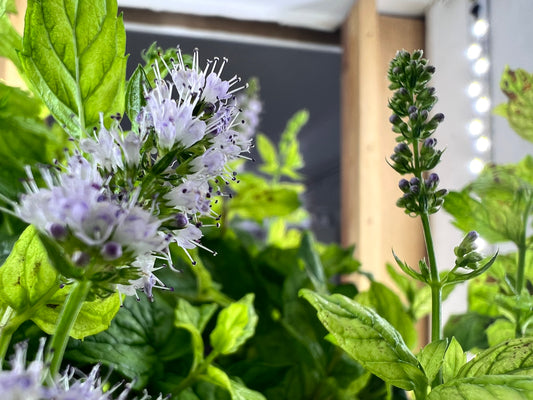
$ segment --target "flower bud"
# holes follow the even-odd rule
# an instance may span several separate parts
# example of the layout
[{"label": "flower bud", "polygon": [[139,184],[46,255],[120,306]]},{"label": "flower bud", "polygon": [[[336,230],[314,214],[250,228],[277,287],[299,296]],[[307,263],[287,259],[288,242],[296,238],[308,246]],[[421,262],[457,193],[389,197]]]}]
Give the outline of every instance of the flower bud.
[{"label": "flower bud", "polygon": [[108,261],[114,260],[122,256],[122,247],[119,243],[115,242],[108,242],[106,243],[105,243],[101,250],[101,254],[104,259]]},{"label": "flower bud", "polygon": [[397,115],[396,114],[392,114],[389,118],[390,123],[394,125],[396,125],[401,122],[401,118]]},{"label": "flower bud", "polygon": [[424,141],[423,146],[429,149],[430,148],[434,148],[436,146],[437,142],[438,141],[434,138],[428,138]]},{"label": "flower bud", "polygon": [[420,180],[416,177],[412,177],[410,181],[410,185],[414,185],[419,186],[420,184]]},{"label": "flower bud", "polygon": [[90,260],[90,256],[88,253],[80,251],[76,251],[73,255],[72,257],[72,261],[75,265],[79,267],[83,267],[89,264]]},{"label": "flower bud", "polygon": [[425,184],[428,189],[432,189],[436,188],[439,182],[439,176],[435,173],[431,173],[425,181]]},{"label": "flower bud", "polygon": [[408,113],[410,114],[414,113],[418,111],[418,108],[416,106],[412,105],[408,108]]},{"label": "flower bud", "polygon": [[51,236],[55,239],[60,241],[64,240],[67,236],[68,232],[67,228],[63,225],[57,223],[53,223],[50,227],[49,229]]},{"label": "flower bud", "polygon": [[409,191],[410,187],[410,182],[405,179],[401,179],[398,185],[401,191],[405,193],[406,193]]},{"label": "flower bud", "polygon": [[436,113],[432,119],[439,123],[441,123],[444,119],[444,114],[442,113],[437,113],[437,115]]},{"label": "flower bud", "polygon": [[179,214],[176,214],[175,219],[177,229],[182,229],[186,227],[188,225],[189,221],[186,215],[181,213],[177,213]]}]

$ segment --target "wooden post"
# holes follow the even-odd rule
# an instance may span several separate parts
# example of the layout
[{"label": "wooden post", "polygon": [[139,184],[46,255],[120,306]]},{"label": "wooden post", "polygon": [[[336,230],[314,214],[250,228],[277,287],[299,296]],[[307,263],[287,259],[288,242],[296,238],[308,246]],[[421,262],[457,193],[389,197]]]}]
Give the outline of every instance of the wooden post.
[{"label": "wooden post", "polygon": [[[407,215],[394,204],[401,194],[397,186],[400,176],[385,162],[393,152],[396,134],[392,132],[388,120],[390,113],[386,103],[391,94],[388,89],[387,76],[388,66],[396,51],[403,48],[409,51],[424,48],[424,23],[422,19],[381,16],[377,13],[374,0],[357,0],[342,29],[343,57],[342,84],[341,205],[341,240],[344,245],[356,244],[356,258],[360,260],[365,271],[371,272],[378,281],[393,286],[386,270],[386,263],[393,263],[392,248],[402,260],[415,267],[425,255],[425,246],[420,222]],[[427,324],[423,321],[419,326],[420,345],[427,341]],[[357,278],[358,287],[363,290],[366,282]]]}]

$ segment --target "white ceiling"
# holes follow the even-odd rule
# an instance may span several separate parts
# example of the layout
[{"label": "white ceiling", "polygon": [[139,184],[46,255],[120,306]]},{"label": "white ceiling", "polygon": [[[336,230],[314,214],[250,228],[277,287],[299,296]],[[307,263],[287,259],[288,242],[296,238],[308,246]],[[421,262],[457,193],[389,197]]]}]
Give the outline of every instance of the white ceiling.
[{"label": "white ceiling", "polygon": [[[119,6],[147,9],[154,11],[221,17],[243,20],[279,23],[279,24],[325,31],[334,31],[343,23],[352,5],[358,0],[118,0]],[[380,13],[400,15],[422,15],[431,0],[376,0],[377,8]]]}]

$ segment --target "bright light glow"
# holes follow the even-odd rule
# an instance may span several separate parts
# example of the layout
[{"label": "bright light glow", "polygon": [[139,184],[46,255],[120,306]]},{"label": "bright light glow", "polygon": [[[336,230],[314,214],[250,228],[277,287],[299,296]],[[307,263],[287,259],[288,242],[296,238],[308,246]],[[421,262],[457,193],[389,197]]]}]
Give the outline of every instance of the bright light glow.
[{"label": "bright light glow", "polygon": [[472,43],[468,48],[466,54],[469,59],[472,60],[479,58],[482,52],[482,47],[477,43]]},{"label": "bright light glow", "polygon": [[474,158],[469,164],[469,168],[470,172],[477,175],[478,174],[483,170],[485,164],[484,163],[480,158]]},{"label": "bright light glow", "polygon": [[484,125],[482,120],[477,118],[471,121],[468,127],[469,133],[473,136],[478,136],[482,133],[484,129]]},{"label": "bright light glow", "polygon": [[479,238],[475,240],[475,245],[477,246],[477,250],[480,252],[482,252],[487,249],[488,245],[489,245],[487,241],[480,237],[477,237]]},{"label": "bright light glow", "polygon": [[478,19],[474,24],[472,28],[472,32],[474,36],[479,37],[477,38],[482,37],[487,34],[489,27],[489,26],[488,22],[484,19]]},{"label": "bright light glow", "polygon": [[474,63],[473,68],[474,72],[479,75],[485,74],[489,70],[490,64],[487,58],[483,57],[481,58],[480,58]]},{"label": "bright light glow", "polygon": [[480,152],[485,152],[489,150],[491,146],[491,142],[489,138],[485,136],[480,136],[476,141],[475,145],[476,149]]},{"label": "bright light glow", "polygon": [[469,96],[472,97],[476,97],[480,95],[482,91],[482,86],[480,82],[478,81],[474,81],[470,83],[467,90]]},{"label": "bright light glow", "polygon": [[476,102],[475,103],[475,110],[480,113],[485,113],[490,110],[490,100],[488,97],[484,96],[479,98],[478,98]]}]

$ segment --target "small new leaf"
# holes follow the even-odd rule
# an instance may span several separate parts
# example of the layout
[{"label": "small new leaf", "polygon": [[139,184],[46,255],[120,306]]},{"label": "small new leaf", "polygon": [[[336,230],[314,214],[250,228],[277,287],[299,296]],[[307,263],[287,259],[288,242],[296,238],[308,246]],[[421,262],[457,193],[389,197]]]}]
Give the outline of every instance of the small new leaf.
[{"label": "small new leaf", "polygon": [[238,301],[223,309],[219,314],[215,328],[211,333],[210,340],[213,349],[220,354],[229,354],[233,353],[248,339],[253,336],[257,324],[258,318],[253,306],[254,294],[248,294]]},{"label": "small new leaf", "polygon": [[453,337],[452,338],[444,356],[443,369],[443,382],[445,383],[451,380],[457,376],[460,369],[466,362],[466,355],[458,341]]},{"label": "small new leaf", "polygon": [[446,338],[441,340],[435,341],[430,343],[423,348],[417,357],[425,372],[429,382],[433,382],[439,371],[444,361],[444,355],[449,342]]}]

